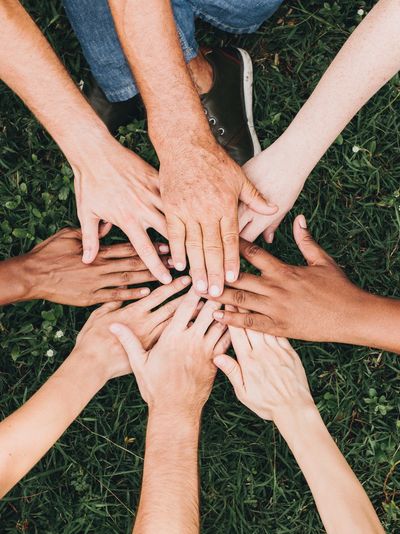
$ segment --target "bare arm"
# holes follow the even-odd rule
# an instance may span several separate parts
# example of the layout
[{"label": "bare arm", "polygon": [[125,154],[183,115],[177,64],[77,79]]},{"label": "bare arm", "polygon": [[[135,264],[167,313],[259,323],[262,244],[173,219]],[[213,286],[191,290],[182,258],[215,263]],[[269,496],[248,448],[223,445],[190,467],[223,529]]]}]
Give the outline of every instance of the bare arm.
[{"label": "bare arm", "polygon": [[238,305],[252,313],[238,313],[230,311],[219,311],[218,321],[237,327],[247,327],[273,335],[305,340],[344,343],[375,347],[400,354],[400,341],[398,333],[398,327],[400,320],[400,299],[380,297],[364,291],[351,283],[337,264],[313,239],[307,228],[305,217],[301,215],[294,220],[293,231],[295,240],[308,265],[304,266],[287,265],[264,250],[251,243],[242,240],[240,245],[241,255],[262,272],[260,276],[244,273],[238,281],[232,284],[233,289],[225,289],[218,301],[225,304]]},{"label": "bare arm", "polygon": [[241,228],[253,217],[255,222],[247,227],[243,237],[252,241],[266,228],[267,242],[287,212],[291,209],[309,174],[332,143],[362,106],[400,69],[400,41],[399,37],[400,17],[400,0],[380,0],[349,37],[322,77],[315,89],[287,129],[276,142],[245,166],[246,173],[261,192],[273,201],[280,199],[278,213],[268,217],[253,213],[246,209],[241,218]]},{"label": "bare arm", "polygon": [[165,236],[167,232],[159,194],[157,173],[153,168],[130,151],[121,146],[109,133],[74,83],[39,29],[17,0],[5,0],[0,3],[1,32],[0,37],[0,78],[14,90],[34,113],[53,137],[68,159],[74,172],[78,216],[81,222],[83,243],[83,262],[93,263],[99,248],[99,224],[102,219],[121,228],[153,274],[162,282],[169,283],[171,278],[167,270],[160,260],[146,232],[147,228],[152,227]]},{"label": "bare arm", "polygon": [[179,417],[179,414],[167,414],[159,413],[150,410],[147,430],[144,469],[140,501],[133,533],[138,534],[161,532],[168,534],[176,534],[184,532],[188,534],[195,534],[199,532],[199,493],[198,470],[198,441],[200,421],[200,415],[188,419]]},{"label": "bare arm", "polygon": [[237,278],[239,269],[237,208],[239,199],[263,213],[273,213],[277,209],[268,206],[248,180],[238,165],[233,162],[216,142],[208,125],[199,97],[184,60],[169,0],[151,0],[139,3],[132,0],[109,0],[119,37],[146,106],[148,114],[149,133],[160,160],[160,186],[167,221],[172,257],[178,270],[185,269],[187,252],[193,275],[194,284],[198,291],[204,293],[209,289],[216,296],[222,292],[224,277],[233,280]]},{"label": "bare arm", "polygon": [[362,486],[335,444],[321,418],[312,398],[300,358],[285,338],[278,338],[249,330],[229,327],[237,360],[225,355],[215,357],[214,362],[228,377],[234,388],[238,399],[263,419],[274,421],[293,453],[310,487],[323,523],[328,534],[380,534],[384,532],[370,501]]},{"label": "bare arm", "polygon": [[212,356],[226,349],[229,344],[229,339],[222,328],[213,322],[212,313],[221,305],[209,302],[205,304],[196,318],[200,299],[192,289],[184,296],[171,321],[151,351],[145,351],[139,341],[127,327],[116,323],[110,327],[126,350],[142,396],[149,406],[149,417],[147,433],[144,472],[140,502],[134,529],[135,534],[152,534],[158,532],[169,534],[195,534],[199,532],[198,436],[202,409],[209,396],[216,373],[216,369],[212,362]]},{"label": "bare arm", "polygon": [[315,406],[308,411],[294,406],[288,410],[284,410],[275,421],[281,433],[291,450],[310,487],[322,520],[328,534],[339,532],[343,534],[382,534],[384,531],[365,491],[329,433]]},{"label": "bare arm", "polygon": [[92,355],[85,355],[75,350],[42,387],[20,408],[0,423],[0,497],[5,495],[42,457],[59,438],[106,381],[106,375],[103,368],[97,368]]}]

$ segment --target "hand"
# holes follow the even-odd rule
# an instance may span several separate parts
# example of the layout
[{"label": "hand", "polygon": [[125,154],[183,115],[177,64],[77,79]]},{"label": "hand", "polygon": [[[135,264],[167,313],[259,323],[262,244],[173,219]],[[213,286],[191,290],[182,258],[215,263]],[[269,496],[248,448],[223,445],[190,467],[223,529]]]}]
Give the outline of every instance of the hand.
[{"label": "hand", "polygon": [[214,364],[226,374],[232,385],[239,400],[261,418],[277,422],[286,412],[294,410],[299,411],[315,406],[309,388],[304,368],[298,355],[291,346],[287,339],[274,337],[263,333],[233,327],[229,327],[233,347],[238,361],[226,354],[215,356]]},{"label": "hand", "polygon": [[[98,255],[91,265],[81,263],[82,245],[80,229],[65,228],[32,249],[29,253],[24,256],[17,258],[17,263],[26,273],[23,279],[29,281],[30,288],[25,291],[24,300],[35,299],[43,299],[63,304],[78,306],[88,306],[104,302],[140,299],[151,291],[147,287],[139,288],[123,288],[119,287],[154,281],[155,277],[149,272],[143,262],[129,243],[101,247]],[[159,252],[164,254],[169,251],[167,245],[157,244]],[[167,264],[167,256],[162,261]]]},{"label": "hand", "polygon": [[241,255],[261,271],[261,276],[242,274],[239,280],[231,285],[234,289],[226,289],[218,300],[225,304],[235,305],[255,313],[234,313],[227,311],[218,311],[213,317],[225,324],[240,327],[245,327],[279,336],[314,341],[334,341],[348,343],[353,343],[364,318],[369,312],[369,295],[352,284],[331,257],[316,244],[307,230],[305,218],[301,215],[295,219],[293,229],[295,240],[309,266],[294,266],[285,264],[262,249],[243,240],[240,245]]},{"label": "hand", "polygon": [[298,164],[298,160],[291,157],[291,147],[281,138],[280,138],[269,147],[261,153],[250,160],[242,167],[249,179],[265,198],[279,206],[279,210],[272,214],[267,215],[259,213],[243,203],[239,205],[239,225],[241,237],[252,242],[263,232],[267,243],[272,243],[275,231],[287,213],[291,210],[301,191],[309,173]]},{"label": "hand", "polygon": [[149,351],[144,350],[142,344],[130,329],[123,325],[115,323],[110,329],[118,338],[127,353],[143,399],[148,403],[150,409],[156,409],[160,412],[198,415],[210,395],[216,372],[216,368],[212,361],[213,356],[228,348],[230,341],[224,327],[214,322],[212,315],[214,311],[220,307],[219,303],[210,302],[206,303],[192,324],[191,322],[199,303],[200,297],[192,290],[183,298],[170,323],[165,329],[156,345]]},{"label": "hand", "polygon": [[133,372],[121,344],[109,331],[110,325],[116,322],[121,323],[133,331],[142,345],[149,350],[159,338],[182,300],[181,296],[159,307],[163,302],[181,291],[190,284],[190,277],[185,276],[174,280],[171,284],[159,287],[147,297],[137,302],[121,308],[121,303],[113,302],[105,304],[93,312],[78,335],[74,351],[94,358],[100,368],[104,369],[105,380]]},{"label": "hand", "polygon": [[139,256],[154,276],[163,283],[171,283],[172,277],[160,259],[147,233],[148,228],[153,228],[165,237],[167,233],[158,186],[158,176],[156,171],[138,156],[122,146],[108,135],[106,141],[97,148],[98,152],[94,154],[89,153],[77,163],[71,163],[74,173],[78,215],[82,228],[83,250],[83,263],[90,263],[94,261],[99,250],[98,233],[99,224],[102,220],[118,227],[125,232]]},{"label": "hand", "polygon": [[183,270],[186,265],[186,251],[188,256],[194,286],[197,291],[204,294],[208,291],[214,296],[220,295],[224,285],[224,278],[230,282],[236,280],[239,273],[240,265],[238,242],[238,198],[255,211],[265,214],[273,214],[277,208],[267,203],[247,178],[241,169],[213,140],[208,145],[208,140],[204,144],[176,149],[170,148],[160,154],[160,177],[161,193],[168,226],[168,235],[173,262],[177,270]]}]

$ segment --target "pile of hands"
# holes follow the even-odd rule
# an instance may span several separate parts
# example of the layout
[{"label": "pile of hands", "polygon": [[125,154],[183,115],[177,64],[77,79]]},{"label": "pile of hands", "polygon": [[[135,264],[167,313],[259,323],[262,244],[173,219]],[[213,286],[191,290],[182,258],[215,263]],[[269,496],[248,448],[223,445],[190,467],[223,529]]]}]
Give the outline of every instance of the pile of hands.
[{"label": "pile of hands", "polygon": [[[176,279],[169,285],[159,287],[148,296],[123,308],[115,302],[105,304],[94,311],[80,333],[73,353],[90,360],[97,372],[101,372],[104,381],[133,372],[141,394],[149,408],[149,413],[184,418],[191,422],[199,419],[202,409],[210,394],[218,368],[226,374],[233,386],[238,399],[263,419],[278,422],[285,419],[288,411],[300,411],[314,406],[303,367],[299,357],[286,339],[236,327],[227,327],[213,318],[221,307],[220,303],[209,301],[204,303],[192,287],[186,294],[165,302],[192,285],[190,277],[185,276]],[[232,341],[237,360],[225,354]],[[236,309],[228,306],[231,312]]]}]

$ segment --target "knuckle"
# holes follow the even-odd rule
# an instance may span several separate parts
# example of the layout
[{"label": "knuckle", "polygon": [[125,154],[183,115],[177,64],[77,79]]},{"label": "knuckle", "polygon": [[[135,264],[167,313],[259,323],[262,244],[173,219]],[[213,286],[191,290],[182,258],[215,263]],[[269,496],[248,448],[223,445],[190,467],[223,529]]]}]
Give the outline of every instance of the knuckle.
[{"label": "knuckle", "polygon": [[239,290],[234,292],[234,300],[236,304],[241,305],[245,303],[246,299],[246,295],[244,291],[243,290]]},{"label": "knuckle", "polygon": [[120,300],[121,298],[121,290],[117,288],[113,288],[112,290],[111,288],[110,296],[112,300]]},{"label": "knuckle", "polygon": [[252,315],[250,314],[246,314],[244,318],[244,324],[246,328],[252,328],[254,325],[254,319]]},{"label": "knuckle", "polygon": [[124,272],[120,273],[120,279],[123,285],[128,283],[130,278],[130,274],[127,272]]},{"label": "knuckle", "polygon": [[154,247],[150,244],[144,244],[140,247],[139,252],[140,256],[142,257],[149,258],[153,256],[154,254]]},{"label": "knuckle", "polygon": [[224,245],[231,247],[233,246],[237,246],[239,241],[239,237],[237,233],[235,232],[228,232],[230,233],[225,233],[222,237],[222,238]]},{"label": "knuckle", "polygon": [[260,254],[262,251],[262,249],[253,243],[247,245],[245,251],[249,257],[253,257],[260,255]]}]

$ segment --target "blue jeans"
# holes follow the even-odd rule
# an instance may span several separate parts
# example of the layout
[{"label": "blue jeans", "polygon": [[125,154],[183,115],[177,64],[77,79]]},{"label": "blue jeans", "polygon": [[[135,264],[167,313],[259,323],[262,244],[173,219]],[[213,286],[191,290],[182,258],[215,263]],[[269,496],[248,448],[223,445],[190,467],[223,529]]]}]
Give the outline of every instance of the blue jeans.
[{"label": "blue jeans", "polygon": [[[118,38],[107,0],[63,0],[68,17],[75,32],[80,42],[86,59],[94,76],[110,102],[116,102],[126,100],[137,94],[138,90]],[[197,16],[223,30],[236,34],[245,33],[251,33],[257,30],[263,22],[275,12],[283,0],[171,0],[178,32],[186,63],[195,58],[198,52],[198,45],[195,38],[195,20]]]}]

